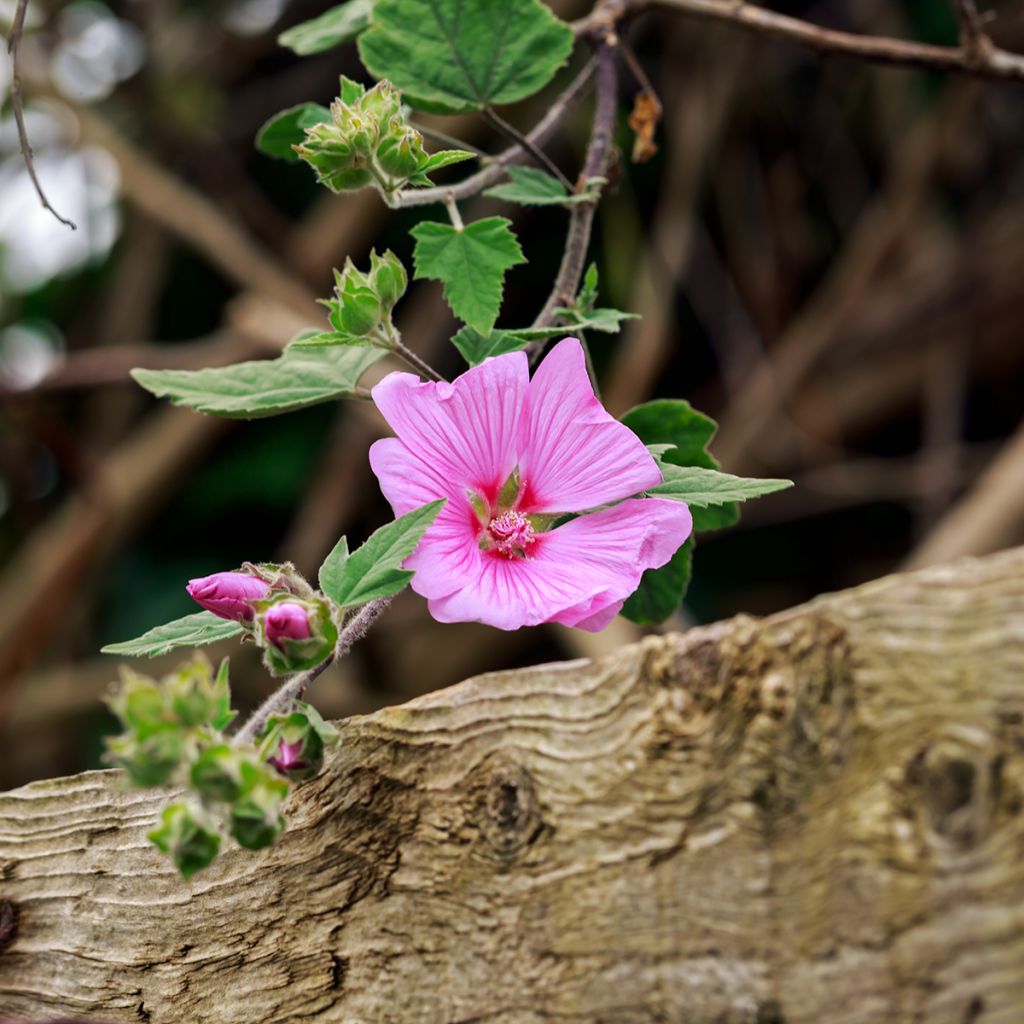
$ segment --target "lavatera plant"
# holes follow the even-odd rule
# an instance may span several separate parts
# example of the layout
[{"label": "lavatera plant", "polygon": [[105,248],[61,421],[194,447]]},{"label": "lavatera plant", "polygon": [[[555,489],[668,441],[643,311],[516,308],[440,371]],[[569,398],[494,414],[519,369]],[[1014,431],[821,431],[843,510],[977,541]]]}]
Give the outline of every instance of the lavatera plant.
[{"label": "lavatera plant", "polygon": [[[149,657],[234,637],[261,648],[267,672],[281,683],[246,723],[233,732],[227,660],[215,670],[200,653],[159,682],[126,668],[109,702],[125,731],[108,741],[108,758],[135,785],[175,788],[150,838],[187,877],[214,861],[227,836],[248,850],[265,847],[282,833],[288,787],[315,776],[339,734],[303,699],[311,682],[360,638],[398,592],[410,583],[438,622],[479,621],[506,631],[553,622],[586,630],[602,630],[619,613],[638,623],[660,623],[680,605],[689,580],[695,533],[734,524],[739,503],[790,486],[789,481],[744,479],[722,473],[707,449],[715,424],[681,400],[656,400],[613,419],[593,391],[586,334],[616,331],[629,313],[597,306],[598,273],[584,269],[590,230],[611,157],[619,88],[619,42],[610,20],[592,19],[593,33],[579,38],[538,0],[352,0],[280,37],[299,55],[319,52],[357,38],[362,61],[378,83],[369,87],[344,78],[330,108],[311,103],[285,110],[263,126],[256,143],[266,155],[307,163],[331,191],[376,190],[391,208],[442,205],[443,220],[424,220],[412,227],[414,277],[440,281],[447,304],[463,325],[450,340],[469,368],[449,382],[400,337],[392,316],[408,284],[408,270],[394,253],[371,253],[367,267],[346,260],[326,301],[326,321],[299,334],[273,359],[193,372],[137,370],[134,378],[154,394],[210,415],[255,419],[341,398],[373,401],[395,434],[369,450],[368,459],[396,516],[352,553],[343,537],[323,561],[315,587],[290,565],[251,563],[187,582],[187,591],[203,610],[103,650],[124,656]],[[457,201],[484,191],[510,204],[562,207],[568,218],[563,259],[549,296],[530,325],[497,327],[506,271],[528,259],[505,216],[463,223]],[[510,147],[490,158],[461,147],[428,153],[416,112],[477,112],[510,138]],[[593,83],[596,91],[590,144],[573,186],[542,149],[566,109]],[[580,43],[592,51],[534,128],[523,135],[495,110],[547,88]],[[430,176],[445,165],[480,158],[484,167],[452,185],[433,186]],[[384,357],[404,363],[411,372],[391,371],[370,391],[359,383],[367,368]]]}]

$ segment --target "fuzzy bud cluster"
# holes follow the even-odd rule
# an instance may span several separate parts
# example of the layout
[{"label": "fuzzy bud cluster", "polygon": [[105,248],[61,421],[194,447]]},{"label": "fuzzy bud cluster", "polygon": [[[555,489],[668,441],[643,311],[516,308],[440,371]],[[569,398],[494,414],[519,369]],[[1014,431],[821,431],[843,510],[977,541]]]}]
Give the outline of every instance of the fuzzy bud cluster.
[{"label": "fuzzy bud cluster", "polygon": [[383,80],[369,90],[342,76],[341,95],[331,106],[331,122],[318,124],[306,130],[306,138],[295,150],[299,156],[313,167],[320,182],[335,192],[354,190],[373,185],[390,194],[420,175],[429,158],[423,147],[421,134],[409,124],[402,106],[401,92],[389,82]]},{"label": "fuzzy bud cluster", "polygon": [[407,288],[407,274],[400,260],[389,250],[381,256],[371,251],[369,272],[357,270],[351,259],[347,259],[343,270],[334,272],[335,282],[334,297],[323,301],[329,311],[329,321],[336,330],[359,338],[377,334],[382,327],[385,340],[392,331],[390,318],[393,308]]}]

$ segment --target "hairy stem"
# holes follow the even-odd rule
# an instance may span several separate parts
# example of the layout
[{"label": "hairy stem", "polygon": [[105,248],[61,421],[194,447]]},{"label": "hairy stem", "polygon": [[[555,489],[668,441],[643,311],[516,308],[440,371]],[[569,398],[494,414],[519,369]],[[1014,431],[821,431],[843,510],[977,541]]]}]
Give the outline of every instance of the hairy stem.
[{"label": "hairy stem", "polygon": [[400,358],[419,373],[434,381],[444,381],[446,378],[433,368],[424,360],[403,343],[397,330],[393,328],[388,330],[387,339],[388,347]]},{"label": "hairy stem", "polygon": [[392,599],[386,596],[367,603],[342,627],[335,649],[329,657],[313,668],[290,677],[256,710],[235,736],[235,742],[240,745],[251,742],[258,736],[272,715],[288,711],[304,694],[309,685],[332,663],[348,654],[354,644],[365,635],[370,626],[389,605]]},{"label": "hairy stem", "polygon": [[[614,35],[599,39],[595,44],[595,58],[597,66],[596,103],[590,140],[581,179],[584,183],[593,178],[604,176],[611,158],[618,81]],[[535,327],[548,326],[554,322],[556,309],[571,302],[577,293],[583,272],[595,211],[600,198],[596,197],[573,207],[562,261],[555,284],[544,306],[533,323]],[[534,361],[543,350],[545,342],[539,341],[528,347],[531,357]]]}]

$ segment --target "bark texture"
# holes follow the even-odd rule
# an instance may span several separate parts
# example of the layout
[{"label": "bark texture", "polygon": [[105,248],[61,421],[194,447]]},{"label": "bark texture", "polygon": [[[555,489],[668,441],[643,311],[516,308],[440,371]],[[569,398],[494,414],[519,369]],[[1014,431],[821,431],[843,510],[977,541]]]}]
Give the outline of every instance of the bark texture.
[{"label": "bark texture", "polygon": [[94,1021],[211,1024],[327,1022],[682,1022],[700,1024],[1021,1024],[1024,1005],[1024,549],[869,584],[758,622],[744,617],[680,635],[652,638],[605,658],[484,676],[423,699],[343,723],[343,743],[324,774],[292,795],[289,830],[277,846],[258,855],[232,851],[186,885],[145,841],[161,798],[123,790],[117,774],[104,772],[30,785],[0,797],[0,1011],[36,1021],[64,1013]]}]

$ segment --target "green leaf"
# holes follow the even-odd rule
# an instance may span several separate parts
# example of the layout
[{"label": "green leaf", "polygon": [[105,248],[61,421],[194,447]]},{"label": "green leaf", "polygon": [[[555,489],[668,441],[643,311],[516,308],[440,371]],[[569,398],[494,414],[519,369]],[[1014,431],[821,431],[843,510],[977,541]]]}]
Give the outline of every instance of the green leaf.
[{"label": "green leaf", "polygon": [[[622,417],[622,421],[648,445],[666,445],[671,446],[658,457],[663,469],[665,465],[694,466],[709,469],[719,469],[719,463],[706,449],[716,431],[716,422],[695,410],[685,400],[654,400],[634,408]],[[694,529],[698,532],[723,528],[734,524],[740,518],[736,504],[727,503],[704,509],[693,507]]]},{"label": "green leaf", "polygon": [[573,44],[573,31],[538,0],[376,0],[370,29],[359,38],[359,50],[363,63],[376,77],[388,79],[407,92],[412,103],[442,108],[452,112],[477,109],[486,104],[511,104],[542,89],[569,57]]},{"label": "green leaf", "polygon": [[376,342],[369,337],[351,334],[343,331],[327,331],[325,332],[307,332],[289,344],[289,348],[302,349],[313,349],[346,345],[351,346],[373,346]]},{"label": "green leaf", "polygon": [[349,607],[364,604],[372,600],[398,593],[412,578],[415,573],[401,568],[401,564],[415,549],[423,535],[436,518],[447,499],[439,499],[410,512],[374,532],[368,540],[347,559],[336,581],[332,581],[332,592],[328,595],[339,605]]},{"label": "green leaf", "polygon": [[443,283],[445,297],[455,314],[470,326],[484,333],[489,332],[497,318],[502,299],[504,276],[507,269],[526,261],[506,218],[492,217],[470,223],[460,230],[449,224],[422,221],[410,232],[417,241],[414,252],[415,277],[439,280]]},{"label": "green leaf", "polygon": [[294,26],[277,36],[279,45],[290,49],[299,56],[312,55],[335,47],[355,38],[369,26],[374,0],[348,0],[317,17]]},{"label": "green leaf", "polygon": [[439,151],[429,156],[427,160],[419,169],[420,173],[426,174],[446,166],[476,158],[477,154],[469,151],[456,149]]},{"label": "green leaf", "polygon": [[461,329],[451,340],[470,366],[475,366],[487,358],[522,349],[534,341],[592,330],[618,330],[618,326],[608,327],[612,321],[605,314],[614,314],[621,320],[631,315],[616,310],[596,310],[593,318],[577,316],[572,324],[537,328],[501,329],[483,333],[467,326]]},{"label": "green leaf", "polygon": [[225,367],[190,371],[135,369],[131,374],[139,384],[157,396],[211,415],[250,419],[271,416],[352,394],[365,370],[384,355],[382,350],[358,346],[343,346],[315,349],[294,346],[288,348],[276,359],[245,362]]},{"label": "green leaf", "polygon": [[318,577],[321,590],[329,598],[337,603],[339,599],[337,595],[342,593],[342,585],[344,569],[349,557],[347,538],[343,535],[325,559],[319,570]]},{"label": "green leaf", "polygon": [[644,571],[638,590],[625,601],[621,614],[628,619],[639,624],[656,624],[664,621],[678,608],[686,592],[691,577],[694,540],[692,535],[665,566]]},{"label": "green leaf", "polygon": [[606,333],[618,333],[621,329],[622,320],[638,318],[636,314],[626,312],[611,308],[596,308],[583,313],[575,309],[561,308],[554,312],[565,321],[558,331],[575,328],[581,330],[595,330]]},{"label": "green leaf", "polygon": [[165,654],[178,647],[192,647],[204,645],[238,635],[244,631],[239,623],[221,618],[208,611],[202,611],[154,628],[132,640],[107,645],[101,649],[103,653],[132,657],[153,657]]},{"label": "green leaf", "polygon": [[650,496],[678,500],[699,508],[722,505],[731,502],[741,502],[793,487],[792,481],[781,479],[767,479],[743,478],[700,467],[681,467],[662,462],[662,468],[666,481],[645,492]]},{"label": "green leaf", "polygon": [[527,167],[509,166],[508,171],[511,181],[494,186],[487,190],[482,194],[522,205],[569,205],[593,200],[595,194],[589,191],[571,195],[556,178],[540,169]]},{"label": "green leaf", "polygon": [[316,103],[305,103],[284,110],[270,118],[260,129],[256,136],[255,143],[257,149],[269,156],[297,162],[301,159],[291,146],[301,144],[305,138],[305,130],[317,124],[331,122],[331,114],[328,108]]}]

